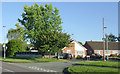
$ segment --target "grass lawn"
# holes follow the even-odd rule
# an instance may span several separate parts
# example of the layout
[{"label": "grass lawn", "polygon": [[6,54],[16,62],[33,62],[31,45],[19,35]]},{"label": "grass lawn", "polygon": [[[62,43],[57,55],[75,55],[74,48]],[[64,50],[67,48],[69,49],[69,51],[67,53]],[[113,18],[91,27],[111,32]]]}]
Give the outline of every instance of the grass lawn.
[{"label": "grass lawn", "polygon": [[119,65],[120,62],[112,61],[84,61],[86,62],[81,62],[76,64],[83,65],[96,66],[100,66],[113,67],[120,67],[120,63]]},{"label": "grass lawn", "polygon": [[33,58],[32,60],[40,62],[69,62],[69,60],[60,59],[58,60],[59,59],[49,58]]},{"label": "grass lawn", "polygon": [[22,60],[26,59],[24,60],[30,60],[34,62],[71,62],[69,60],[61,59],[57,60],[59,59],[53,58],[34,58],[22,57],[17,57],[14,59],[24,59]]},{"label": "grass lawn", "polygon": [[78,66],[74,66],[70,67],[66,70],[69,72],[118,72],[118,69],[105,68],[97,67],[90,67]]},{"label": "grass lawn", "polygon": [[5,58],[0,58],[1,61],[5,62],[18,63],[26,63],[39,62],[71,62],[69,60],[59,59],[59,60],[51,58],[9,58],[3,59]]},{"label": "grass lawn", "polygon": [[8,62],[15,63],[31,63],[33,62],[29,60],[19,59],[14,59],[10,58],[6,58],[4,59],[0,59],[4,62]]},{"label": "grass lawn", "polygon": [[55,58],[56,59],[52,58],[35,58],[21,57],[17,57],[13,58],[9,58],[3,59],[5,58],[0,58],[0,60],[6,62],[19,63],[26,63],[39,62],[71,62],[69,60],[61,59],[59,59],[59,60]]}]

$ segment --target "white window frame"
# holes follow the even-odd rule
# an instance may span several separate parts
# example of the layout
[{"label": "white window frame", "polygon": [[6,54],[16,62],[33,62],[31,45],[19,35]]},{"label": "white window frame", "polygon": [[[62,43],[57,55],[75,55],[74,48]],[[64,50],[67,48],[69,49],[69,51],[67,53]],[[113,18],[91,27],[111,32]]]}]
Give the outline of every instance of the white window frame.
[{"label": "white window frame", "polygon": [[71,50],[67,50],[67,53],[71,53]]}]

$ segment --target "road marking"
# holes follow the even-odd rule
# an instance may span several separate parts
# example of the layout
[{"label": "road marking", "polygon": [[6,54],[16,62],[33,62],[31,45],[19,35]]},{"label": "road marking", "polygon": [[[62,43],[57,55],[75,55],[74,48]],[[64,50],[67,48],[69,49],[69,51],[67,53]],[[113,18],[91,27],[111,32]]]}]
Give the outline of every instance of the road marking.
[{"label": "road marking", "polygon": [[14,71],[6,69],[2,69],[10,72],[14,72]]},{"label": "road marking", "polygon": [[3,69],[1,66],[0,69],[6,70],[6,71],[10,72],[14,72],[14,71],[7,69]]},{"label": "road marking", "polygon": [[39,69],[44,70],[42,68]]},{"label": "road marking", "polygon": [[36,69],[39,70],[39,69],[40,68]]},{"label": "road marking", "polygon": [[6,63],[9,64],[15,64],[13,63]]},{"label": "road marking", "polygon": [[56,71],[47,69],[39,68],[35,66],[30,67],[32,66],[27,67],[29,68],[37,70],[40,70],[46,72],[58,72]]}]

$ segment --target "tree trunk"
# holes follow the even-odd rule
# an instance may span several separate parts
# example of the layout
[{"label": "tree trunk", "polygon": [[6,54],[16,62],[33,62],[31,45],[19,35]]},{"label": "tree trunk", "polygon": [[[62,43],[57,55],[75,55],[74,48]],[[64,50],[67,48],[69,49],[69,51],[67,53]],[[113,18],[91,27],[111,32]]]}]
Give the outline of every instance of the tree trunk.
[{"label": "tree trunk", "polygon": [[50,57],[50,51],[49,53],[49,59]]}]

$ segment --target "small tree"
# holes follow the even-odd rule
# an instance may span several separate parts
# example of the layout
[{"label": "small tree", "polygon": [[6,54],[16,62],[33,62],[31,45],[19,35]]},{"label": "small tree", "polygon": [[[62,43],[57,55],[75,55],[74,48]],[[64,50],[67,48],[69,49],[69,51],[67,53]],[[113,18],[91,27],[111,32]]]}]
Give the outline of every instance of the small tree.
[{"label": "small tree", "polygon": [[6,51],[7,55],[7,57],[14,57],[16,52],[20,52],[27,51],[25,49],[27,48],[27,44],[18,39],[14,39],[10,40],[7,44],[7,48],[8,47]]},{"label": "small tree", "polygon": [[107,36],[107,35],[105,36],[109,38],[107,39],[112,42],[116,42],[117,41],[117,37],[111,33],[111,34]]}]

